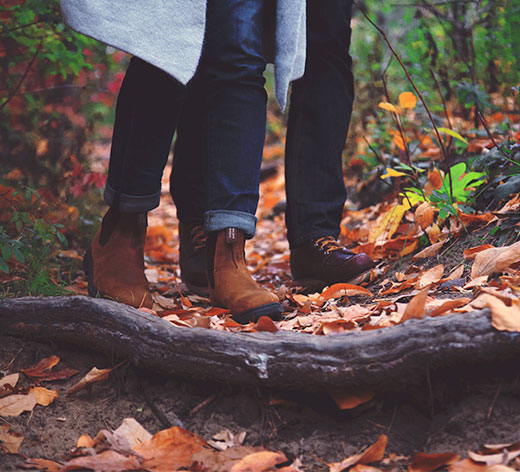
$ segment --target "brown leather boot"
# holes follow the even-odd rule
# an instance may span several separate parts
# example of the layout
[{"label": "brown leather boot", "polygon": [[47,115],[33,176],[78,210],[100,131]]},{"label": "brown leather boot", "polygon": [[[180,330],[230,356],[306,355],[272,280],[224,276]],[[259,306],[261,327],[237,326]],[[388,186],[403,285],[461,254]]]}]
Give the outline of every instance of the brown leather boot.
[{"label": "brown leather boot", "polygon": [[245,324],[251,321],[256,321],[262,316],[268,316],[275,320],[280,319],[283,309],[276,295],[259,286],[252,278],[247,268],[244,251],[245,241],[243,233],[235,228],[227,228],[227,229],[209,234],[207,247],[208,277],[210,297],[212,305],[228,308],[233,314],[232,318],[239,323]]},{"label": "brown leather boot", "polygon": [[91,296],[100,296],[112,299],[138,308],[143,307],[152,308],[153,302],[148,283],[144,273],[144,250],[147,222],[146,213],[125,213],[110,208],[103,218],[103,222],[85,256],[83,263],[84,269],[88,277],[88,291]]}]

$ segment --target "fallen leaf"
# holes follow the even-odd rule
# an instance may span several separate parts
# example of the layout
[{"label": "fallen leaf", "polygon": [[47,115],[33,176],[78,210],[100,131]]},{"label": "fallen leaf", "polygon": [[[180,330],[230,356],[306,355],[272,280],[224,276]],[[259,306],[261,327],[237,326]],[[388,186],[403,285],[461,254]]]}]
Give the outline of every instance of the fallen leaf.
[{"label": "fallen leaf", "polygon": [[144,458],[143,468],[153,469],[154,472],[169,472],[173,469],[190,466],[192,462],[192,456],[209,445],[198,436],[179,427],[175,427],[160,431],[147,440],[133,447],[133,450]]},{"label": "fallen leaf", "polygon": [[417,453],[414,457],[410,466],[409,467],[409,472],[426,472],[433,471],[443,466],[452,464],[458,461],[460,457],[458,454],[454,453],[428,454],[424,453]]},{"label": "fallen leaf", "polygon": [[382,469],[375,467],[363,464],[358,464],[356,465],[349,470],[352,472],[380,472]]},{"label": "fallen leaf", "polygon": [[486,305],[491,311],[492,326],[496,329],[502,331],[516,332],[520,331],[520,300],[516,298],[512,300],[512,305],[508,306],[501,300],[498,298],[493,296],[489,296],[486,301]]},{"label": "fallen leaf", "polygon": [[341,296],[346,296],[348,297],[358,295],[372,296],[372,293],[367,289],[363,287],[358,286],[347,283],[337,283],[325,289],[320,295],[320,299],[324,300],[328,300],[333,298],[337,298]]},{"label": "fallen leaf", "polygon": [[35,394],[37,403],[42,406],[47,406],[51,404],[58,396],[58,392],[55,390],[51,390],[41,387],[32,387],[29,391]]},{"label": "fallen leaf", "polygon": [[237,445],[221,451],[216,451],[209,448],[204,448],[200,451],[194,454],[192,458],[193,462],[191,466],[192,470],[201,470],[215,472],[228,472],[245,457],[255,453],[265,451],[259,447],[245,446]]},{"label": "fallen leaf", "polygon": [[412,259],[415,260],[423,258],[428,258],[436,256],[439,252],[443,245],[444,245],[445,241],[439,241],[425,248],[413,256]]},{"label": "fallen leaf", "polygon": [[245,457],[232,467],[230,472],[266,472],[277,465],[287,461],[286,456],[280,452],[260,451],[249,455]]},{"label": "fallen leaf", "polygon": [[137,445],[150,439],[152,436],[142,425],[133,418],[125,418],[120,425],[114,432],[126,438],[129,444],[132,448]]},{"label": "fallen leaf", "polygon": [[50,460],[37,458],[27,459],[23,466],[24,468],[29,469],[38,469],[42,471],[49,472],[59,472],[62,470],[63,464],[56,462]]},{"label": "fallen leaf", "polygon": [[17,454],[22,443],[24,439],[23,435],[14,431],[10,430],[10,424],[2,424],[0,427],[0,454],[2,453]]},{"label": "fallen leaf", "polygon": [[328,464],[329,468],[329,472],[340,472],[357,464],[368,464],[373,462],[377,462],[383,459],[384,454],[388,440],[386,435],[382,434],[374,444],[363,451],[347,458],[340,462],[336,463]]},{"label": "fallen leaf", "polygon": [[450,472],[481,472],[486,469],[486,465],[476,463],[470,459],[464,459],[449,465],[448,470]]},{"label": "fallen leaf", "polygon": [[470,260],[474,259],[479,252],[489,249],[493,248],[495,247],[489,244],[484,244],[486,245],[481,245],[470,248],[465,249],[463,252],[463,257]]},{"label": "fallen leaf", "polygon": [[351,389],[346,389],[344,390],[332,390],[329,392],[332,398],[338,407],[342,410],[352,409],[360,405],[368,402],[372,400],[374,396],[373,392],[365,390],[354,391]]},{"label": "fallen leaf", "polygon": [[434,168],[433,170],[428,172],[428,180],[434,188],[438,190],[442,188],[443,183],[443,179],[438,169]]},{"label": "fallen leaf", "polygon": [[434,212],[433,208],[429,202],[423,202],[416,208],[415,213],[415,220],[418,225],[424,230],[433,223],[434,216]]},{"label": "fallen leaf", "polygon": [[278,331],[278,329],[272,319],[266,316],[261,316],[256,323],[255,326],[256,331],[263,332],[261,331],[269,332],[273,333]]},{"label": "fallen leaf", "polygon": [[32,411],[36,405],[36,396],[34,393],[30,393],[26,395],[11,395],[0,399],[0,416],[18,416],[25,411]]},{"label": "fallen leaf", "polygon": [[379,107],[388,111],[391,111],[397,114],[398,114],[398,111],[396,107],[392,104],[388,102],[379,102],[378,107]]},{"label": "fallen leaf", "polygon": [[111,450],[108,450],[93,456],[84,456],[75,458],[65,463],[59,472],[65,472],[73,470],[84,469],[92,470],[95,472],[121,472],[129,470],[140,470],[142,467],[141,461],[136,457],[127,457]]},{"label": "fallen leaf", "polygon": [[438,282],[442,277],[444,273],[444,264],[438,264],[438,265],[422,273],[419,277],[415,286],[416,289],[420,290],[430,285]]},{"label": "fallen leaf", "polygon": [[42,381],[60,380],[68,378],[78,373],[76,369],[65,368],[59,371],[52,372],[53,367],[59,363],[60,358],[54,355],[43,359],[33,366],[26,369],[20,369],[28,377]]},{"label": "fallen leaf", "polygon": [[[520,456],[520,450],[511,452],[508,451],[495,454],[479,454],[469,450],[468,453],[469,458],[476,462],[483,463],[488,466],[492,466],[496,465],[501,464],[506,465],[515,458]],[[506,462],[505,464],[502,462]]]},{"label": "fallen leaf", "polygon": [[92,448],[96,445],[96,441],[88,435],[81,435],[78,439],[76,443],[76,447],[79,448]]},{"label": "fallen leaf", "polygon": [[453,270],[448,276],[449,277],[444,278],[442,281],[454,280],[462,278],[464,271],[464,265],[460,265],[460,266],[454,269]]},{"label": "fallen leaf", "polygon": [[466,297],[462,297],[462,298],[451,300],[445,302],[441,305],[430,312],[427,316],[434,317],[439,316],[444,314],[456,308],[459,308],[467,304],[472,300]]},{"label": "fallen leaf", "polygon": [[208,445],[209,444],[216,449],[222,451],[232,447],[241,445],[245,439],[247,432],[243,431],[235,435],[229,430],[227,429],[218,433],[213,436],[213,440],[208,441]]},{"label": "fallen leaf", "polygon": [[400,321],[402,323],[410,319],[421,319],[424,315],[426,302],[429,290],[429,286],[423,290],[413,297],[408,304],[404,313]]},{"label": "fallen leaf", "polygon": [[471,280],[466,284],[465,284],[463,288],[465,289],[469,289],[475,287],[479,287],[483,284],[487,282],[489,276],[488,275],[484,275],[475,278]]},{"label": "fallen leaf", "polygon": [[68,390],[66,394],[68,396],[88,387],[90,388],[94,383],[100,382],[106,380],[113,369],[98,369],[94,366],[82,379]]},{"label": "fallen leaf", "polygon": [[480,252],[476,255],[475,260],[471,269],[471,279],[482,276],[487,275],[489,276],[502,271],[515,263],[520,261],[520,241],[510,246],[486,249]]},{"label": "fallen leaf", "polygon": [[7,375],[1,379],[0,380],[0,398],[1,398],[9,394],[11,394],[19,379],[19,375],[18,373],[14,373],[14,374]]}]

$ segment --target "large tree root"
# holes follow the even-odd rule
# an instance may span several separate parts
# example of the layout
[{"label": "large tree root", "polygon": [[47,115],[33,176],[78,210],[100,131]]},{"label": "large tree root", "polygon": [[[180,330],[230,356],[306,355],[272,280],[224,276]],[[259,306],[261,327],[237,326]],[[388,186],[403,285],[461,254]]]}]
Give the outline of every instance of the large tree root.
[{"label": "large tree root", "polygon": [[197,328],[179,328],[160,318],[112,301],[77,296],[72,297],[7,299],[0,301],[0,334],[58,341],[102,351],[111,355],[128,359],[135,364],[164,373],[235,383],[280,387],[311,389],[390,383],[424,373],[427,367],[452,367],[470,363],[475,364],[486,361],[511,359],[520,354],[520,333],[499,332],[491,326],[489,312],[485,310],[466,314],[458,314],[408,321],[401,325],[372,331],[346,333],[332,336],[319,336],[287,332],[267,333],[233,333]]}]

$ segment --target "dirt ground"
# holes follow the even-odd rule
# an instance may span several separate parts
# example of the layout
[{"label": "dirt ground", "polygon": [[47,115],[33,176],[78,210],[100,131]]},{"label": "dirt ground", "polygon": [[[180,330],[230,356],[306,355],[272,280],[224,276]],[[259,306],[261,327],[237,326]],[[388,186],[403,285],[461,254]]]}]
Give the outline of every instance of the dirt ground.
[{"label": "dirt ground", "polygon": [[152,433],[173,425],[181,425],[208,441],[215,434],[228,428],[231,432],[247,431],[245,445],[262,445],[274,451],[282,450],[290,460],[300,457],[305,471],[326,471],[328,467],[319,461],[331,462],[338,461],[372,443],[384,432],[389,438],[387,452],[411,457],[418,452],[456,452],[466,457],[468,449],[477,451],[483,444],[519,441],[520,437],[520,388],[518,364],[481,366],[470,369],[453,366],[442,372],[432,372],[422,378],[410,379],[412,383],[403,391],[389,391],[381,384],[373,401],[352,410],[340,411],[326,393],[276,392],[227,385],[224,378],[220,384],[160,376],[124,365],[115,370],[107,382],[94,386],[91,392],[84,391],[72,396],[65,396],[66,390],[94,366],[101,368],[113,367],[117,361],[93,352],[82,352],[70,346],[66,347],[4,336],[0,336],[0,370],[15,372],[53,354],[61,357],[60,365],[77,369],[80,373],[66,381],[45,382],[44,387],[58,389],[60,397],[47,407],[37,406],[32,413],[0,420],[25,436],[19,455],[0,455],[0,472],[19,471],[24,460],[23,456],[59,460],[64,458],[82,434],[94,435],[101,429],[116,429],[124,418],[133,417]]}]

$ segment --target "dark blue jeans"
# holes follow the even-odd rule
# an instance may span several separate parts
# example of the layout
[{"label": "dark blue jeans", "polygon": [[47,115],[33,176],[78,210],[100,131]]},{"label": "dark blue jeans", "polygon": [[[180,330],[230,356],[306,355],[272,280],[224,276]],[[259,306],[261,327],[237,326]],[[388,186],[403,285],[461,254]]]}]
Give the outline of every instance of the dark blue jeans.
[{"label": "dark blue jeans", "polygon": [[[351,30],[350,25],[352,4],[350,0],[307,0],[307,49],[306,70],[303,77],[293,83],[290,103],[285,161],[287,203],[286,218],[288,239],[292,248],[323,236],[338,236],[346,194],[342,170],[342,153],[347,135],[354,96],[352,62],[349,52]],[[174,164],[172,176],[172,193],[181,221],[193,224],[200,224],[204,209],[185,196],[204,191],[205,184],[193,170],[202,159],[204,143],[198,124],[204,108],[198,95],[189,93],[188,106],[181,116],[174,152]]]},{"label": "dark blue jeans", "polygon": [[[259,173],[265,132],[266,95],[263,74],[265,67],[262,41],[264,0],[211,0],[208,4],[205,43],[197,73],[188,86],[184,86],[159,69],[137,58],[132,58],[118,97],[105,199],[110,206],[117,206],[124,211],[149,211],[159,204],[162,173],[166,164],[172,140],[183,108],[189,109],[188,96],[195,97],[199,111],[196,121],[192,123],[192,135],[199,154],[194,162],[186,161],[181,175],[174,177],[179,168],[175,163],[173,190],[177,198],[196,208],[198,221],[204,213],[206,231],[215,231],[230,227],[241,229],[249,237],[254,235],[256,219],[254,215],[258,200]],[[202,182],[203,191],[194,191],[186,182]]]}]

